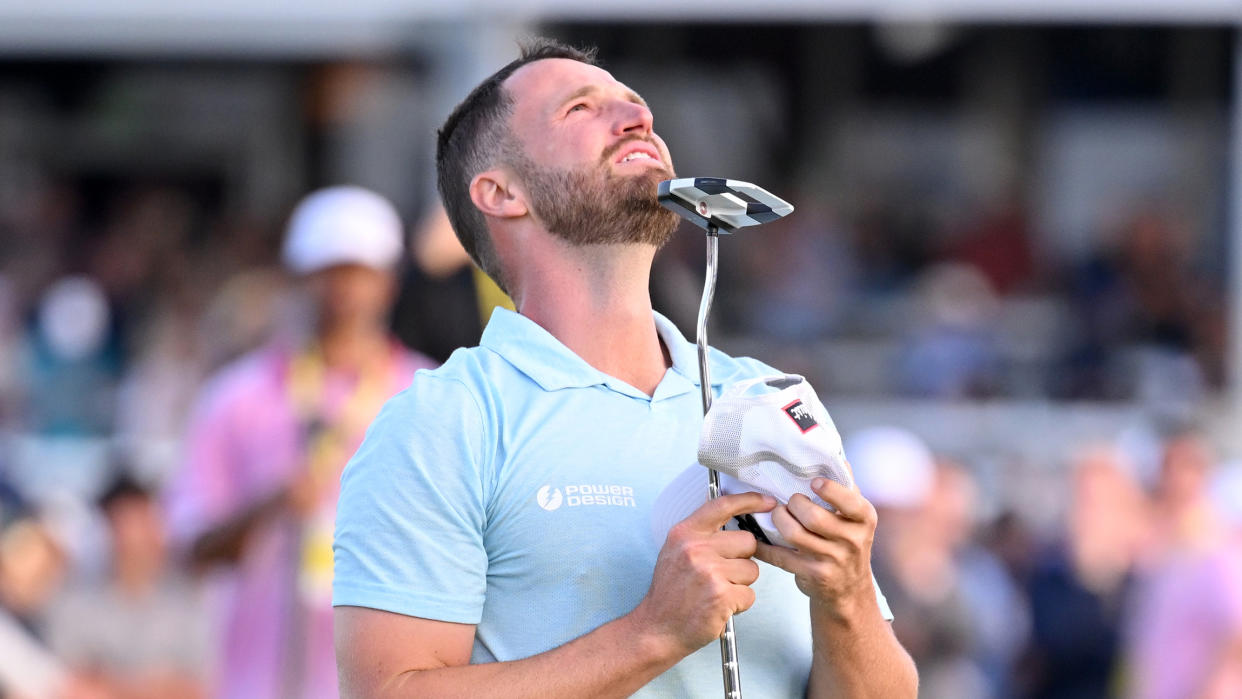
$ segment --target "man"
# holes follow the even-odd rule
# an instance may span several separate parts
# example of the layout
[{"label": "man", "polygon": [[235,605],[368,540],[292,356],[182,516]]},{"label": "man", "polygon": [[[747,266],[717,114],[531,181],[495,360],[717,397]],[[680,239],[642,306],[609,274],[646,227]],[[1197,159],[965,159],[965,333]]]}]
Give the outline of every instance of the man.
[{"label": "man", "polygon": [[408,385],[417,369],[433,366],[431,360],[403,349],[387,332],[387,319],[395,288],[394,268],[402,255],[402,224],[393,206],[378,194],[356,187],[332,187],[311,194],[298,205],[290,219],[283,252],[284,264],[302,281],[314,315],[304,337],[279,339],[221,370],[206,386],[187,431],[188,463],[169,489],[170,530],[201,567],[222,562],[230,566],[221,597],[224,609],[217,694],[223,697],[332,697],[338,692],[332,643],[331,541],[340,472],[384,400]]},{"label": "man", "polygon": [[48,616],[47,635],[53,651],[79,675],[74,681],[94,684],[106,696],[129,697],[183,697],[187,699],[206,696],[208,620],[196,588],[167,565],[164,521],[154,495],[143,485],[122,472],[99,499],[99,508],[107,522],[112,546],[111,572],[105,580],[83,583],[53,602]]},{"label": "man", "polygon": [[1237,697],[1242,686],[1242,549],[1238,545],[1232,513],[1213,497],[1212,481],[1219,464],[1214,445],[1198,430],[1187,425],[1170,435],[1165,442],[1154,495],[1154,544],[1139,572],[1126,641],[1127,666],[1132,669],[1133,690],[1127,695],[1136,699],[1162,699],[1174,697]]},{"label": "man", "polygon": [[[652,115],[640,97],[595,65],[589,54],[542,42],[484,82],[453,112],[441,132],[437,159],[441,192],[455,229],[473,258],[512,296],[519,313],[495,310],[478,348],[457,351],[441,370],[425,374],[385,407],[343,477],[336,540],[336,635],[343,694],[351,696],[716,696],[720,690],[720,659],[715,644],[728,616],[755,608],[737,619],[745,696],[914,696],[916,672],[885,621],[870,574],[869,551],[875,524],[874,510],[856,491],[821,482],[816,489],[840,516],[796,495],[786,507],[753,492],[707,502],[658,542],[650,534],[651,506],[663,487],[695,460],[701,409],[694,347],[651,308],[647,285],[653,256],[678,224],[655,200],[656,184],[673,175],[667,148],[652,129]],[[735,514],[770,511],[777,528],[798,550],[759,545],[749,533],[720,530]],[[759,363],[712,353],[712,375],[720,385],[775,371]],[[758,565],[751,556],[793,574]]]}]

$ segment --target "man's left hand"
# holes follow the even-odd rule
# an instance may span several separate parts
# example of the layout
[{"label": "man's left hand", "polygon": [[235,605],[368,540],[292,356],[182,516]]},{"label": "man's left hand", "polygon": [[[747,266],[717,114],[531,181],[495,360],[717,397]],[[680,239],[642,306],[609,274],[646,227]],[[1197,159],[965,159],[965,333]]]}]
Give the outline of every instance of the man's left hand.
[{"label": "man's left hand", "polygon": [[874,600],[874,589],[871,575],[870,556],[877,519],[875,508],[855,487],[849,488],[827,479],[814,479],[811,487],[823,500],[835,507],[836,513],[824,508],[802,494],[795,494],[786,505],[778,505],[772,512],[772,522],[785,540],[795,548],[759,544],[755,557],[793,574],[798,586],[815,603],[841,613],[865,599]]}]

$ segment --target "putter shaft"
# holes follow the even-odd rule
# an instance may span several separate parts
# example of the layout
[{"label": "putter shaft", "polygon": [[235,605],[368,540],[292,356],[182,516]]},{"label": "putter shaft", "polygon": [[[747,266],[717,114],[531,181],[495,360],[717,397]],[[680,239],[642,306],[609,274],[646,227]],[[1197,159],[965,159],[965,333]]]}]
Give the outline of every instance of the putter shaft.
[{"label": "putter shaft", "polygon": [[[716,284],[719,232],[715,225],[708,225],[707,230],[707,261],[704,287],[697,321],[696,340],[700,374],[703,410],[705,415],[711,407],[712,395],[708,357],[707,322],[710,312]],[[733,617],[729,616],[720,640],[724,693],[726,699],[741,699],[740,674]],[[710,468],[708,490],[709,498],[714,499],[720,496],[719,473]]]}]

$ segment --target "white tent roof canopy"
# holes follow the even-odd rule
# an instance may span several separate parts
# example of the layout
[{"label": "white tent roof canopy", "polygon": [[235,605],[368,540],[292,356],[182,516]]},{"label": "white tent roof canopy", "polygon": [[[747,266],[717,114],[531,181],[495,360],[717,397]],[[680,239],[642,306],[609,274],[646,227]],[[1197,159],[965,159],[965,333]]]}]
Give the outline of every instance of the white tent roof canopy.
[{"label": "white tent roof canopy", "polygon": [[429,24],[492,21],[515,25],[528,22],[585,20],[614,21],[631,20],[709,22],[732,21],[908,21],[1201,24],[1242,25],[1242,2],[1231,0],[933,0],[598,0],[350,0],[281,0],[271,3],[248,0],[61,0],[0,0],[0,53],[88,53],[112,51],[131,53],[222,53],[275,54],[368,53],[408,46]]}]

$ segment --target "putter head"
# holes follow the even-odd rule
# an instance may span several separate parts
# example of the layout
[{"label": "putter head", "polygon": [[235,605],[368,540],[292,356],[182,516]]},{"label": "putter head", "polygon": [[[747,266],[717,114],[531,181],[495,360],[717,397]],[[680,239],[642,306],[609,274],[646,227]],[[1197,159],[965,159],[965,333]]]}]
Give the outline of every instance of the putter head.
[{"label": "putter head", "polygon": [[739,228],[758,225],[778,219],[791,213],[795,207],[754,184],[721,178],[702,177],[666,180],[659,183],[658,200],[661,205],[704,229],[714,226],[724,233],[731,233]]}]

